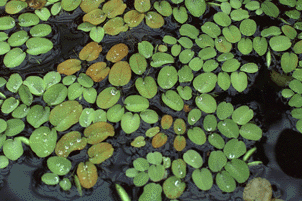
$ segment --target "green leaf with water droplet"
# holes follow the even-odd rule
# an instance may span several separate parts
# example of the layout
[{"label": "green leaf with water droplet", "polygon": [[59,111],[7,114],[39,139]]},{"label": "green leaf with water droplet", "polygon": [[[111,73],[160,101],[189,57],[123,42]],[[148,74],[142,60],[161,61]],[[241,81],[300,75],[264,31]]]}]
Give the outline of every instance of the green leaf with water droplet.
[{"label": "green leaf with water droplet", "polygon": [[82,112],[80,117],[79,120],[79,124],[83,127],[88,127],[92,122],[95,117],[95,112],[93,108],[85,108]]},{"label": "green leaf with water droplet", "polygon": [[20,105],[13,111],[12,115],[14,118],[18,118],[20,119],[26,117],[26,116],[28,113],[30,108],[25,105],[26,104],[22,104]]},{"label": "green leaf with water droplet", "polygon": [[207,131],[211,132],[215,130],[216,130],[217,122],[216,117],[213,115],[209,115],[205,116],[205,117],[203,121],[203,127],[205,131]]},{"label": "green leaf with water droplet", "polygon": [[127,134],[130,134],[134,132],[139,128],[140,124],[140,118],[138,114],[133,114],[130,112],[126,112],[128,113],[123,114],[121,121],[121,127],[123,131]]},{"label": "green leaf with water droplet", "polygon": [[15,73],[13,75],[12,73],[6,84],[6,88],[10,91],[14,93],[16,93],[21,85],[22,85],[23,81],[21,76],[19,74]]},{"label": "green leaf with water droplet", "polygon": [[26,31],[22,30],[20,31],[18,31],[14,33],[9,37],[7,41],[11,47],[14,47],[23,45],[29,38],[29,37]]},{"label": "green leaf with water droplet", "polygon": [[61,80],[61,75],[57,72],[55,71],[51,71],[47,73],[43,78],[44,82],[45,82],[46,88],[47,89],[52,86],[60,82]]},{"label": "green leaf with water droplet", "polygon": [[140,75],[144,73],[147,67],[147,62],[144,56],[138,53],[136,53],[132,55],[131,56],[129,60],[129,64],[131,68],[131,69],[135,74]]},{"label": "green leaf with water droplet", "polygon": [[166,64],[173,63],[174,63],[174,59],[170,54],[158,52],[152,55],[152,60],[150,64],[153,67],[159,67]]},{"label": "green leaf with water droplet", "polygon": [[28,113],[26,118],[27,122],[33,126],[34,128],[38,128],[39,127],[43,124],[49,120],[50,110],[49,106],[44,108],[44,107],[40,105],[33,105],[35,106],[31,107]]},{"label": "green leaf with water droplet", "polygon": [[63,178],[59,183],[60,187],[65,191],[67,191],[71,189],[72,185],[69,179],[67,178]]},{"label": "green leaf with water droplet", "polygon": [[230,119],[226,119],[224,120],[219,122],[218,125],[218,129],[220,132],[220,133],[229,138],[238,138],[239,134],[239,128],[237,124],[232,120]]},{"label": "green leaf with water droplet", "polygon": [[42,175],[41,179],[45,184],[50,185],[57,185],[59,182],[59,178],[57,174],[51,173],[46,173]]},{"label": "green leaf with water droplet", "polygon": [[53,156],[47,159],[47,166],[51,172],[52,171],[54,174],[61,175],[66,175],[70,170],[72,166],[71,162],[67,159],[63,157],[55,156]]},{"label": "green leaf with water droplet", "polygon": [[35,130],[34,130],[29,139],[30,145],[31,148],[33,152],[35,152],[37,156],[42,157],[46,157],[50,155],[55,149],[57,138],[57,134],[55,129],[51,129],[51,131],[48,127],[42,126]]},{"label": "green leaf with water droplet", "polygon": [[27,86],[29,90],[33,95],[40,96],[43,94],[46,88],[46,85],[44,81],[41,77],[37,76],[31,76],[27,77],[24,81],[23,84]]},{"label": "green leaf with water droplet", "polygon": [[149,58],[153,55],[153,51],[154,47],[153,46],[150,42],[146,41],[141,41],[143,42],[138,43],[138,49],[139,53],[145,57],[145,58]]},{"label": "green leaf with water droplet", "polygon": [[176,177],[181,179],[185,177],[186,175],[186,163],[181,159],[176,159],[178,160],[174,160],[172,163],[172,164],[171,168],[173,173]]},{"label": "green leaf with water droplet", "polygon": [[233,121],[239,125],[243,125],[247,123],[252,119],[254,115],[253,110],[251,110],[248,106],[244,105],[242,106],[241,106],[236,109],[235,110],[232,115],[232,117]]},{"label": "green leaf with water droplet", "polygon": [[216,111],[217,105],[216,101],[211,95],[207,94],[201,94],[201,95],[196,97],[195,102],[198,108],[202,111],[206,113],[214,113]]},{"label": "green leaf with water droplet", "polygon": [[163,187],[164,193],[165,194],[167,198],[171,199],[175,199],[181,196],[184,191],[186,187],[186,186],[185,182],[182,182],[181,179],[180,179],[175,176],[171,176],[163,183]]},{"label": "green leaf with water droplet", "polygon": [[9,97],[11,98],[7,98],[3,103],[1,106],[1,112],[5,114],[9,114],[10,113],[15,109],[16,109],[19,104],[19,100],[14,98],[15,97]]},{"label": "green leaf with water droplet", "polygon": [[235,181],[228,172],[223,170],[224,171],[222,171],[216,175],[216,182],[219,188],[224,192],[233,192],[236,188],[236,183]]},{"label": "green leaf with water droplet", "polygon": [[208,35],[213,38],[217,38],[221,33],[221,30],[219,26],[212,22],[207,22],[205,23],[201,26],[201,30]]},{"label": "green leaf with water droplet", "polygon": [[186,163],[194,168],[200,168],[203,164],[203,160],[199,153],[194,150],[189,150],[184,153],[183,158]]},{"label": "green leaf with water droplet", "polygon": [[193,80],[193,85],[196,90],[201,93],[207,93],[213,90],[215,87],[217,80],[217,76],[213,73],[203,73],[199,75]]},{"label": "green leaf with water droplet", "polygon": [[19,66],[24,60],[26,56],[26,54],[22,49],[18,48],[13,48],[5,55],[3,61],[4,65],[8,68],[13,68]]},{"label": "green leaf with water droplet", "polygon": [[218,149],[222,149],[225,145],[225,141],[224,140],[219,134],[215,133],[214,133],[210,135],[209,134],[208,139],[209,143],[213,146]]},{"label": "green leaf with water droplet", "polygon": [[81,137],[81,133],[77,131],[73,131],[63,135],[56,145],[56,139],[54,143],[55,151],[55,152],[57,156],[65,157],[65,158],[73,151],[77,150],[81,150],[85,148],[87,144],[87,138],[83,137]]},{"label": "green leaf with water droplet", "polygon": [[66,130],[79,121],[79,118],[83,110],[81,105],[76,101],[65,101],[51,110],[49,118],[50,123],[55,126],[56,126],[55,129],[59,131],[63,131]]},{"label": "green leaf with water droplet", "polygon": [[230,52],[232,48],[232,43],[228,42],[225,38],[226,37],[221,36],[220,37],[215,39],[215,46],[218,51],[224,53]]},{"label": "green leaf with water droplet", "polygon": [[239,141],[236,139],[230,139],[226,144],[223,150],[224,153],[228,159],[232,159],[241,157],[246,151],[246,146],[243,141]]},{"label": "green leaf with water droplet", "polygon": [[117,103],[121,95],[119,90],[118,90],[114,87],[108,87],[100,92],[98,96],[96,102],[97,106],[102,109],[107,109],[111,107]]},{"label": "green leaf with water droplet", "polygon": [[14,18],[13,18],[9,16],[4,16],[0,17],[0,30],[8,30],[14,27],[15,26],[15,22]]},{"label": "green leaf with water droplet", "polygon": [[175,68],[176,67],[170,66],[164,66],[160,71],[158,75],[158,77],[157,81],[160,87],[164,89],[169,89],[173,87],[176,83],[178,81],[178,77],[177,72]]}]

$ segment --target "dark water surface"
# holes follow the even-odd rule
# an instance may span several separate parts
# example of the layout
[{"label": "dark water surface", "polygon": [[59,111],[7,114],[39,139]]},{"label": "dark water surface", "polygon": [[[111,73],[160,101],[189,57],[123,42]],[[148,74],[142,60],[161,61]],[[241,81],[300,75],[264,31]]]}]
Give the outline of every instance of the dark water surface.
[{"label": "dark water surface", "polygon": [[[255,112],[254,122],[261,127],[264,133],[263,138],[255,143],[241,138],[249,149],[256,145],[257,150],[252,157],[253,161],[262,160],[264,165],[251,167],[251,179],[255,177],[263,177],[268,179],[273,186],[273,196],[285,200],[302,200],[302,165],[301,161],[302,151],[302,134],[294,132],[295,122],[290,116],[290,108],[281,97],[278,91],[282,89],[270,80],[270,73],[265,64],[265,57],[260,57],[255,54],[243,56],[233,48],[232,52],[241,63],[255,62],[260,67],[260,71],[250,76],[248,89],[242,94],[237,94],[233,88],[224,93],[218,86],[214,91],[217,102],[226,101],[230,102],[236,107],[242,105],[248,105]],[[132,165],[132,161],[139,157],[145,157],[150,151],[159,151],[165,156],[169,156],[172,160],[182,158],[182,154],[189,149],[199,150],[204,160],[203,168],[207,166],[207,154],[214,149],[208,142],[201,146],[197,146],[188,139],[186,148],[180,153],[176,152],[173,147],[174,132],[171,128],[165,132],[168,136],[168,141],[162,148],[154,149],[151,145],[151,140],[146,138],[146,146],[138,149],[131,147],[130,143],[136,137],[144,134],[148,128],[159,125],[159,122],[151,126],[141,121],[141,127],[134,134],[126,135],[120,128],[119,123],[114,124],[116,135],[105,141],[111,143],[115,150],[113,156],[101,164],[97,166],[99,173],[99,180],[93,188],[88,190],[83,190],[84,196],[80,198],[74,185],[69,192],[62,191],[58,185],[54,187],[43,184],[40,178],[48,169],[46,165],[46,159],[37,157],[28,147],[24,146],[25,152],[23,156],[15,162],[10,162],[9,167],[0,171],[0,200],[72,200],[76,201],[87,200],[116,201],[120,199],[115,191],[114,184],[119,183],[125,188],[133,200],[138,200],[144,188],[136,188],[132,183],[132,179],[128,179],[125,175],[125,171]],[[4,68],[2,61],[4,56],[0,56],[0,75],[7,79],[13,73],[19,72],[23,79],[30,75],[44,75],[49,71],[55,70],[58,64],[70,58],[76,58],[80,50],[90,41],[88,34],[75,28],[82,22],[83,12],[79,8],[73,12],[52,17],[48,22],[53,28],[53,32],[48,38],[54,42],[54,48],[49,53],[42,55],[27,57],[26,61],[20,67],[13,69]],[[143,40],[147,40],[155,45],[161,43],[162,38],[165,34],[180,37],[176,31],[180,26],[170,17],[165,19],[165,26],[158,30],[152,30],[143,23],[139,26],[117,36],[110,36],[106,35],[101,43],[103,49],[102,53],[106,53],[114,44],[125,43],[129,48],[129,54],[125,59],[137,52],[137,43]],[[187,185],[186,190],[179,199],[185,201],[212,200],[231,201],[242,201],[242,193],[247,182],[238,185],[234,193],[222,193],[217,185],[213,185],[212,189],[206,192],[199,190],[192,181],[191,176],[194,169],[188,166],[187,175],[184,179]],[[170,114],[174,119],[179,118],[186,119],[187,115],[184,111],[176,112],[165,106],[161,100],[160,93],[150,100],[150,108],[156,111],[159,115]],[[280,26],[281,22],[264,16],[251,16],[257,23],[259,27],[255,36],[261,35],[259,30],[273,25]],[[83,150],[72,153],[70,159],[74,167],[68,176],[72,173],[79,162],[88,160],[87,147]],[[137,93],[133,83],[139,76],[132,74],[132,80],[125,86],[119,88],[124,97]],[[203,22],[211,19],[215,10],[212,8],[207,10],[203,18],[199,19],[190,18],[188,22],[194,25],[199,29]],[[85,72],[89,65],[98,61],[105,61],[105,54],[101,54],[97,60],[92,62],[83,62],[82,69],[77,75],[81,72]],[[99,92],[110,85],[106,79],[93,85]],[[156,79],[160,69],[151,68],[144,76],[148,74]],[[21,135],[29,137],[34,128],[28,125]],[[271,63],[275,71],[280,70],[280,64],[278,58]],[[97,109],[96,104],[89,104],[82,99],[80,103],[86,107]],[[82,128],[77,124],[64,133],[74,130],[83,132],[84,128]],[[192,108],[196,107],[195,102],[192,100],[184,102]],[[32,105],[39,104],[45,106],[41,98],[37,98]],[[182,64],[178,61],[174,64],[177,69],[181,68]],[[127,1],[128,7],[133,7],[133,1]],[[195,126],[202,126],[203,117]],[[11,115],[1,116],[0,118],[9,119]],[[7,96],[18,96],[7,91]],[[182,87],[186,85],[193,87],[192,84],[181,83]],[[21,27],[15,27],[15,32]],[[43,125],[52,127],[49,123]],[[193,94],[198,92],[193,89]],[[0,88],[1,92],[6,89]],[[108,66],[113,66],[108,62]],[[200,73],[195,72],[195,76]],[[187,129],[191,128],[187,124]],[[166,198],[162,200],[170,200]]]}]

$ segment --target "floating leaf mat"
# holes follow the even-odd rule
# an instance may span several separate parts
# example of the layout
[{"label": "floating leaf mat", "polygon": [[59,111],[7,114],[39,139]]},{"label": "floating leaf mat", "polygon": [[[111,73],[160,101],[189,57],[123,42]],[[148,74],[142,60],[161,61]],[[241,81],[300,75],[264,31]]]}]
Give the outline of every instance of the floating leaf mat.
[{"label": "floating leaf mat", "polygon": [[0,171],[4,189],[10,179],[17,178],[16,168],[22,165],[24,174],[30,175],[31,193],[40,196],[39,200],[88,200],[97,195],[99,200],[145,201],[176,200],[261,200],[277,200],[285,196],[277,189],[269,187],[266,195],[259,190],[253,194],[248,191],[251,181],[268,184],[266,180],[254,179],[268,169],[268,160],[262,148],[270,137],[269,127],[281,118],[284,112],[293,125],[294,132],[302,133],[302,39],[302,24],[300,20],[302,1],[290,0],[269,1],[239,0],[219,0],[215,1],[193,0],[95,0],[0,0]]}]

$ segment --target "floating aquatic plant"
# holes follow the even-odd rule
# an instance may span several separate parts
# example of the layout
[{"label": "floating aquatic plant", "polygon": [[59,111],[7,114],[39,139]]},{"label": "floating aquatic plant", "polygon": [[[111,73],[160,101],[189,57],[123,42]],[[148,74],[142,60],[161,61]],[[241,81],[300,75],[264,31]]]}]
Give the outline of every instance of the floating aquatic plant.
[{"label": "floating aquatic plant", "polygon": [[[8,120],[0,119],[0,142],[4,155],[0,155],[0,169],[9,166],[9,160],[16,160],[23,155],[22,143],[27,144],[38,157],[49,157],[54,151],[57,156],[52,156],[47,159],[47,165],[51,172],[45,173],[41,179],[46,185],[60,185],[63,190],[69,190],[72,184],[69,177],[58,177],[68,174],[71,168],[71,164],[68,158],[70,153],[88,147],[89,161],[78,163],[76,174],[71,174],[81,196],[83,188],[91,188],[97,183],[98,175],[97,166],[114,155],[114,146],[104,141],[108,138],[127,134],[134,149],[150,145],[155,149],[162,150],[164,145],[172,144],[181,157],[172,159],[172,176],[167,174],[171,164],[170,158],[164,158],[160,152],[149,152],[145,158],[137,158],[126,172],[126,176],[134,178],[133,183],[137,186],[145,186],[139,200],[161,200],[162,190],[169,199],[178,199],[186,188],[185,178],[187,174],[187,168],[194,168],[191,179],[198,188],[205,191],[210,190],[215,181],[221,191],[230,192],[235,191],[236,183],[245,183],[250,176],[246,156],[246,146],[243,140],[258,141],[262,136],[262,129],[253,122],[254,112],[246,105],[234,106],[229,102],[219,102],[214,98],[222,91],[236,94],[248,91],[248,87],[253,83],[252,74],[257,74],[261,65],[235,57],[234,50],[240,55],[249,55],[254,54],[266,57],[266,65],[271,71],[279,61],[281,65],[279,71],[289,76],[285,78],[272,74],[275,79],[284,79],[286,88],[282,92],[282,96],[288,100],[288,104],[294,108],[291,112],[292,116],[297,119],[297,129],[302,133],[301,100],[301,65],[298,57],[302,52],[300,37],[301,23],[297,21],[300,17],[301,1],[280,1],[280,3],[293,9],[281,15],[279,8],[272,1],[228,1],[208,2],[201,0],[177,0],[156,2],[152,5],[149,0],[134,0],[134,10],[127,10],[127,6],[122,0],[74,1],[35,0],[31,1],[10,1],[2,3],[8,16],[0,16],[0,55],[4,55],[3,62],[7,68],[16,68],[26,61],[26,55],[46,54],[55,47],[49,36],[52,32],[52,26],[40,22],[77,9],[86,12],[80,18],[84,21],[76,27],[81,31],[88,32],[91,40],[79,53],[78,59],[71,58],[56,64],[57,72],[50,72],[43,77],[37,76],[28,76],[23,80],[19,74],[12,74],[8,80],[0,79],[1,113],[14,117]],[[107,47],[101,43],[105,35],[118,35],[138,26],[145,18],[146,25],[155,30],[165,25],[165,18],[172,16],[179,25],[178,33],[173,36],[168,34],[159,42],[140,40],[134,54],[126,44],[120,43]],[[281,27],[272,26],[259,30],[259,26],[250,16],[263,14],[283,22]],[[213,19],[205,21],[199,28],[189,24],[188,18],[202,19],[209,6],[217,7]],[[167,111],[162,117],[153,107],[155,95],[159,95],[160,105]],[[213,149],[208,158],[203,158],[199,150],[205,143]],[[26,125],[35,128],[28,139],[21,134]],[[142,125],[148,125],[145,131],[146,137],[134,135]],[[132,87],[136,89],[135,94],[125,94],[123,90]],[[84,133],[69,129],[75,125],[79,125]],[[46,105],[39,105],[34,101],[40,96]],[[105,82],[111,86],[96,88],[97,84]],[[183,112],[188,113],[185,120],[177,116]],[[193,142],[194,149],[187,149],[185,144]],[[117,133],[114,126],[120,124],[121,132]],[[124,192],[120,194],[125,200],[130,199]],[[17,24],[21,29],[12,30]],[[292,18],[288,22],[281,17]],[[10,92],[4,94],[4,87]],[[91,108],[94,103],[99,108]],[[47,126],[48,120],[53,128]],[[203,161],[208,161],[205,167]],[[163,181],[162,187],[158,182]],[[27,7],[33,8],[32,12]]]}]

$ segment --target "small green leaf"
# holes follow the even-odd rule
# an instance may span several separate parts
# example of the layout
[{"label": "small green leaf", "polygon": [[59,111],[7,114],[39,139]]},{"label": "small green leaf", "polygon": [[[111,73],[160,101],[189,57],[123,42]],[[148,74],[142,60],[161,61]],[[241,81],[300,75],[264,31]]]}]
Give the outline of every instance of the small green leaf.
[{"label": "small green leaf", "polygon": [[203,160],[199,153],[194,150],[189,150],[184,153],[183,158],[186,163],[194,168],[200,168],[203,164]]},{"label": "small green leaf", "polygon": [[241,157],[246,151],[246,146],[243,141],[239,141],[236,139],[230,139],[226,144],[223,150],[224,153],[228,159],[232,159]]},{"label": "small green leaf", "polygon": [[240,135],[246,139],[251,140],[257,141],[258,140],[262,137],[262,131],[257,125],[250,123],[246,123],[248,124],[243,125],[240,129],[239,131]]},{"label": "small green leaf", "polygon": [[164,181],[163,185],[163,189],[165,194],[167,198],[171,199],[175,199],[181,196],[184,191],[186,187],[186,186],[185,182],[182,182],[181,179],[180,179],[175,176],[172,176],[168,178],[168,179]]},{"label": "small green leaf", "polygon": [[233,192],[236,188],[236,183],[235,181],[228,172],[223,170],[224,171],[219,172],[216,176],[216,182],[218,186],[222,191],[227,192]]},{"label": "small green leaf", "polygon": [[8,139],[4,142],[3,147],[3,152],[5,156],[9,159],[14,161],[20,158],[23,154],[23,149],[21,141],[14,139]]},{"label": "small green leaf", "polygon": [[104,28],[100,27],[92,27],[89,35],[92,40],[98,43],[100,43],[102,40],[105,34],[105,32]]},{"label": "small green leaf", "polygon": [[227,159],[225,155],[222,151],[212,151],[210,154],[208,161],[208,165],[211,171],[213,172],[217,172],[221,171],[222,168],[226,165],[227,161]]},{"label": "small green leaf", "polygon": [[67,159],[63,157],[55,156],[53,156],[47,159],[47,165],[50,170],[51,171],[55,174],[60,175],[66,175],[70,170],[72,166],[71,162]]},{"label": "small green leaf", "polygon": [[57,134],[55,129],[51,129],[51,131],[48,127],[42,126],[35,130],[34,130],[29,139],[29,143],[31,148],[33,152],[35,152],[37,156],[42,157],[46,157],[50,155],[55,149],[57,138]]},{"label": "small green leaf", "polygon": [[233,121],[239,125],[243,125],[247,123],[252,119],[254,115],[253,110],[251,110],[248,106],[244,105],[239,107],[233,112],[232,117]]},{"label": "small green leaf", "polygon": [[230,138],[237,138],[239,135],[239,129],[238,125],[232,120],[230,119],[226,119],[224,120],[219,122],[218,125],[218,129],[221,133],[222,134],[227,137]]},{"label": "small green leaf", "polygon": [[59,179],[58,175],[57,175],[53,173],[46,173],[42,175],[41,179],[45,184],[50,185],[57,185],[59,183]]},{"label": "small green leaf", "polygon": [[15,97],[9,97],[11,98],[7,98],[3,103],[1,106],[1,112],[5,114],[8,114],[15,110],[18,106],[19,104],[19,100],[14,98]]},{"label": "small green leaf", "polygon": [[22,49],[18,48],[13,48],[5,55],[3,61],[4,65],[8,68],[14,68],[20,65],[24,60],[26,56],[26,54]]},{"label": "small green leaf", "polygon": [[33,105],[35,106],[31,107],[28,113],[26,118],[27,122],[33,126],[34,128],[38,128],[39,127],[43,124],[49,120],[50,112],[50,108],[48,107],[44,107],[40,105]]},{"label": "small green leaf", "polygon": [[208,169],[204,168],[200,169],[202,170],[196,169],[194,170],[192,174],[192,178],[195,185],[200,189],[205,191],[210,190],[213,185],[213,181],[212,174]]}]

